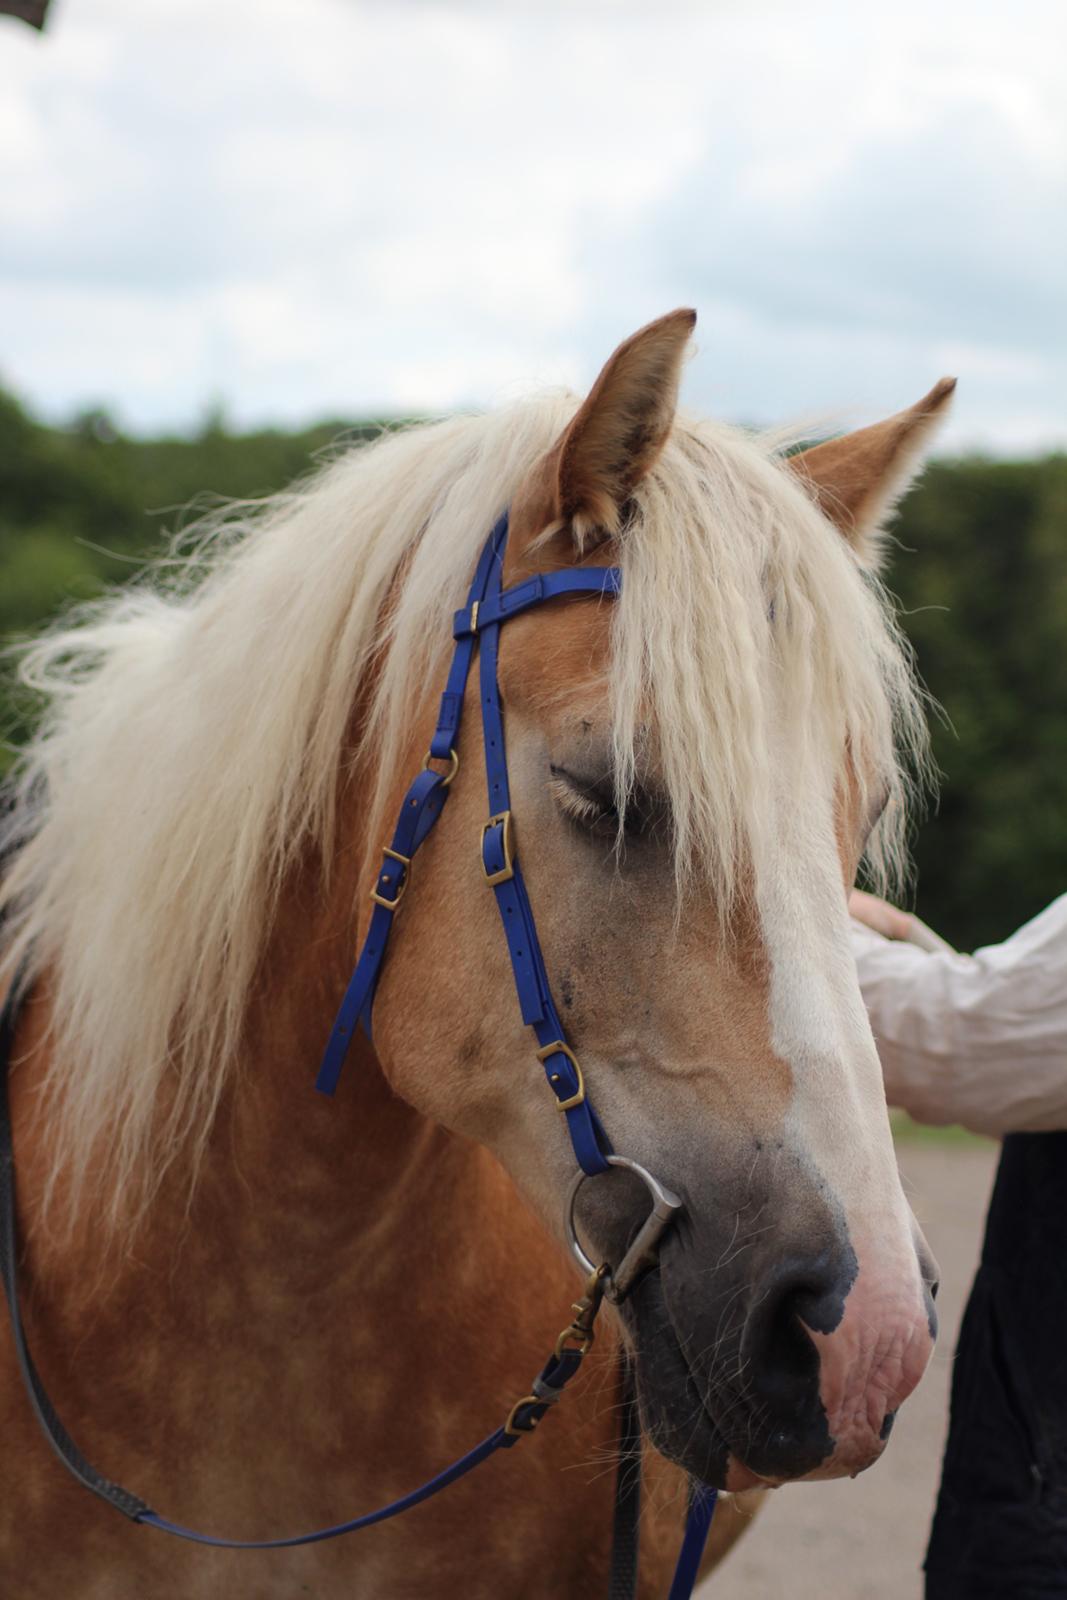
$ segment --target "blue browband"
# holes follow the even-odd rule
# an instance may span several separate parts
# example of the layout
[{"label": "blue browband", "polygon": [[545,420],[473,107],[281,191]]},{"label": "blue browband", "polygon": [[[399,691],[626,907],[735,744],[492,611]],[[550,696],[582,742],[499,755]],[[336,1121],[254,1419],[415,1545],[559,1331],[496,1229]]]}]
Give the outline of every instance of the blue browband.
[{"label": "blue browband", "polygon": [[[76,1479],[131,1520],[197,1543],[236,1549],[277,1549],[319,1542],[389,1520],[437,1494],[501,1449],[508,1449],[533,1430],[577,1372],[593,1340],[595,1319],[604,1295],[622,1300],[639,1273],[655,1260],[656,1243],[681,1203],[636,1163],[615,1155],[588,1096],[579,1062],[569,1046],[553,998],[515,845],[497,670],[499,631],[505,621],[540,603],[570,595],[615,596],[622,580],[617,568],[569,569],[531,578],[504,591],[501,582],[509,519],[504,513],[483,548],[465,606],[454,618],[455,648],[427,761],[448,762],[445,774],[427,765],[410,785],[372,892],[374,907],[368,932],[329,1038],[317,1080],[318,1089],[333,1094],[356,1027],[370,1028],[371,1010],[393,920],[409,882],[412,859],[439,818],[459,762],[456,754],[464,696],[476,645],[480,648],[480,685],[489,809],[481,840],[482,866],[500,912],[523,1022],[533,1028],[547,1081],[564,1116],[581,1171],[572,1186],[567,1212],[571,1218],[578,1183],[619,1165],[640,1175],[654,1199],[653,1209],[614,1275],[605,1265],[590,1272],[573,1318],[526,1395],[514,1404],[505,1423],[439,1474],[397,1501],[351,1520],[304,1534],[258,1541],[240,1541],[197,1532],[161,1517],[142,1499],[99,1473],[80,1451],[57,1417],[29,1352],[20,1313],[17,1278],[18,1249],[11,1128],[7,1081],[17,1013],[17,980],[0,1007],[0,1277],[10,1311],[17,1359],[31,1406],[50,1445]],[[610,1588],[611,1596],[633,1595],[636,1575],[640,1433],[631,1377],[623,1405],[625,1444],[620,1458]],[[686,1529],[668,1600],[689,1600],[716,1503],[716,1490],[698,1485],[692,1495]],[[572,1233],[572,1248],[587,1270],[591,1264]]]},{"label": "blue browband", "polygon": [[481,838],[482,868],[496,898],[509,953],[523,1023],[533,1028],[548,1084],[565,1116],[575,1154],[582,1171],[591,1176],[607,1171],[611,1146],[588,1097],[580,1065],[569,1046],[555,1006],[514,841],[503,719],[497,677],[500,625],[544,601],[577,594],[615,597],[621,586],[620,570],[614,567],[563,570],[532,578],[505,590],[501,586],[509,517],[502,515],[482,550],[465,607],[455,615],[453,632],[456,642],[428,759],[450,763],[444,776],[427,766],[408,788],[390,845],[385,850],[373,896],[374,908],[367,936],[328,1042],[316,1085],[322,1092],[333,1093],[354,1033],[361,1019],[369,1033],[371,1008],[393,920],[409,881],[412,858],[441,815],[455,769],[462,708],[476,644],[480,649],[479,674],[489,813]]}]

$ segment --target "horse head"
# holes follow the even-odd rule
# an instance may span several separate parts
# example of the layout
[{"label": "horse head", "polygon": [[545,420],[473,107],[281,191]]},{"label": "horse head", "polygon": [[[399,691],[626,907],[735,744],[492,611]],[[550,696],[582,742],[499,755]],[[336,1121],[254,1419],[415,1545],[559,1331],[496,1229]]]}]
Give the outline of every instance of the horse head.
[{"label": "horse head", "polygon": [[[925,757],[921,698],[874,573],[880,517],[904,483],[952,385],[880,425],[800,451],[675,412],[692,313],[674,312],[620,346],[581,405],[558,395],[391,436],[345,455],[206,554],[207,577],[191,594],[134,590],[29,647],[24,674],[53,704],[29,757],[0,899],[8,911],[0,983],[27,962],[47,1021],[36,1063],[48,1125],[23,1171],[40,1210],[70,1216],[73,1233],[44,1229],[73,1279],[84,1270],[84,1246],[145,1221],[177,1252],[187,1215],[182,1186],[200,1171],[207,1238],[224,1226],[269,1339],[280,1234],[289,1276],[329,1274],[344,1251],[360,1338],[381,1339],[362,1288],[373,1275],[379,1308],[394,1305],[408,1267],[379,1246],[380,1208],[422,1208],[424,1274],[417,1340],[446,1325],[425,1367],[455,1366],[445,1320],[428,1301],[463,1270],[459,1230],[481,1229],[480,1258],[506,1263],[516,1301],[561,1266],[500,1168],[563,1241],[575,1156],[520,1009],[482,852],[487,816],[478,676],[471,673],[448,805],[416,856],[373,1004],[373,1045],[360,1043],[361,1123],[310,1096],[310,1079],[355,935],[366,931],[379,846],[432,742],[453,621],[490,528],[509,507],[505,585],[576,567],[618,567],[622,578],[549,599],[501,628],[497,674],[511,794],[509,822],[562,1027],[612,1146],[682,1200],[657,1259],[618,1307],[646,1429],[661,1451],[708,1483],[732,1487],[862,1471],[882,1451],[894,1410],[917,1384],[932,1349],[934,1268],[900,1188],[877,1057],[850,954],[846,896],[864,856],[876,880],[900,858],[908,770]],[[630,1169],[616,1168],[580,1183],[572,1211],[585,1255],[616,1268],[643,1227],[649,1199]],[[335,1317],[319,1318],[304,1359],[333,1371]],[[268,1238],[270,1271],[257,1277],[255,1245]],[[153,1328],[176,1315],[160,1287]],[[376,1390],[351,1399],[365,1428]]]},{"label": "horse head", "polygon": [[[905,783],[896,754],[924,752],[918,695],[873,574],[880,517],[904,483],[953,386],[944,382],[910,411],[851,435],[787,455],[730,430],[676,416],[680,372],[694,317],[677,311],[623,343],[552,445],[515,464],[505,583],[579,565],[621,567],[617,599],[565,597],[512,621],[502,633],[499,666],[516,839],[553,990],[587,1086],[616,1150],[650,1170],[684,1202],[658,1258],[619,1311],[634,1363],[643,1423],[660,1450],[707,1482],[731,1487],[861,1472],[883,1451],[895,1410],[920,1380],[935,1339],[936,1270],[900,1187],[877,1055],[850,955],[847,895],[865,853],[877,872],[899,845]],[[468,684],[460,764],[445,817],[424,849],[375,1003],[374,1046],[395,1090],[429,1117],[489,1147],[556,1232],[575,1162],[517,1009],[507,954],[476,844],[486,820],[477,680]],[[594,1260],[619,1261],[648,1207],[642,1185],[619,1169],[582,1185],[575,1210],[584,1248]],[[382,803],[398,804],[401,777],[422,762],[434,721],[430,684]]]}]

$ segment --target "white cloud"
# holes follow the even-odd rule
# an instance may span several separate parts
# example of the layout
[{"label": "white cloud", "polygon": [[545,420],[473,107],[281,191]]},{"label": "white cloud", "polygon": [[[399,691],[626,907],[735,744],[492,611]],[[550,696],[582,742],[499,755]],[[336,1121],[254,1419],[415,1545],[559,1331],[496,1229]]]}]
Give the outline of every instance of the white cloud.
[{"label": "white cloud", "polygon": [[615,341],[648,317],[684,300],[701,311],[701,355],[691,371],[690,395],[705,407],[754,420],[847,405],[884,409],[908,402],[948,363],[961,369],[955,438],[1015,448],[1067,440],[1063,303],[1067,150],[1060,0],[1019,0],[1007,18],[1000,4],[899,0],[890,13],[848,4],[635,4],[614,0],[559,6],[310,0],[64,0],[43,39],[9,24],[0,34],[0,372],[51,412],[102,399],[138,428],[190,420],[216,394],[243,420],[444,408],[489,399],[534,380],[586,382]]}]

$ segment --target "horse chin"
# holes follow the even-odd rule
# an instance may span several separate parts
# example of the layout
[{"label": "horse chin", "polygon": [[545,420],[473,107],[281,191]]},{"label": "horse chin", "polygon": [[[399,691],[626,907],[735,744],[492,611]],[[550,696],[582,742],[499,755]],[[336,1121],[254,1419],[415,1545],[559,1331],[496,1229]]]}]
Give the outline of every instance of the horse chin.
[{"label": "horse chin", "polygon": [[730,1446],[709,1408],[708,1397],[686,1360],[681,1343],[670,1320],[656,1272],[645,1279],[623,1309],[623,1319],[633,1338],[635,1383],[643,1431],[657,1450],[697,1481],[721,1489],[727,1487],[731,1461]]},{"label": "horse chin", "polygon": [[822,1440],[798,1452],[788,1471],[773,1474],[757,1471],[745,1463],[743,1450],[752,1440],[749,1421],[738,1416],[737,1396],[717,1393],[714,1383],[696,1373],[686,1356],[683,1340],[672,1319],[659,1270],[647,1275],[621,1311],[632,1340],[637,1394],[643,1428],[654,1448],[700,1483],[733,1492],[772,1487],[807,1476],[819,1476],[827,1454]]}]

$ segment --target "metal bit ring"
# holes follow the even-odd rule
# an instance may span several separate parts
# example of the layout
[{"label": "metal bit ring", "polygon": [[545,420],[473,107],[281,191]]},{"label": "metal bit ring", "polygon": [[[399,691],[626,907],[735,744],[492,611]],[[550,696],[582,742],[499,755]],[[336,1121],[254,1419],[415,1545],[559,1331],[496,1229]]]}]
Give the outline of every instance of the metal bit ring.
[{"label": "metal bit ring", "polygon": [[[620,1263],[612,1270],[604,1292],[607,1299],[618,1305],[627,1297],[643,1272],[657,1261],[659,1240],[683,1206],[681,1199],[636,1161],[622,1156],[610,1155],[605,1158],[609,1166],[631,1172],[642,1181],[652,1197],[652,1209]],[[585,1251],[578,1236],[575,1219],[575,1207],[579,1190],[591,1175],[579,1170],[572,1182],[565,1203],[565,1229],[572,1253],[586,1274],[595,1272],[598,1268]]]}]

